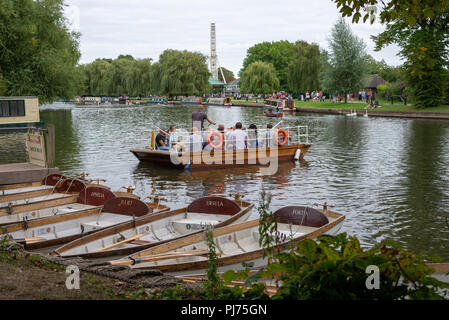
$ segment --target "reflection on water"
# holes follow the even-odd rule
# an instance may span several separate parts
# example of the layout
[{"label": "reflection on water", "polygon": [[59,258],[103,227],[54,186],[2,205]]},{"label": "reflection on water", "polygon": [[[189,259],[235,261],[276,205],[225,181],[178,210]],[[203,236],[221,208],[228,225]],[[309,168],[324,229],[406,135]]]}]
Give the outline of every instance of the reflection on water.
[{"label": "reflection on water", "polygon": [[[128,150],[149,145],[150,130],[155,126],[166,127],[173,124],[180,128],[188,128],[195,106],[137,106],[79,107],[61,104],[53,104],[41,108],[41,118],[47,123],[54,123],[56,130],[56,163],[62,172],[69,175],[81,171],[88,171],[91,178],[107,178],[106,184],[117,190],[126,185],[132,184],[136,186],[136,192],[143,198],[155,193],[164,196],[171,208],[183,207],[197,197],[213,194],[229,195],[237,192],[246,194],[244,199],[258,205],[262,187],[274,194],[271,209],[275,210],[285,205],[309,205],[326,201],[334,205],[333,209],[346,215],[347,219],[342,230],[358,236],[365,245],[377,243],[385,238],[398,241],[410,249],[438,255],[449,261],[449,247],[445,244],[449,238],[449,230],[445,221],[448,216],[449,200],[449,122],[439,121],[394,119],[305,114],[289,115],[284,118],[285,125],[308,125],[312,146],[303,163],[280,163],[278,172],[272,176],[263,176],[258,167],[206,170],[189,172],[140,163]],[[278,119],[270,119],[262,116],[262,109],[239,107],[228,108],[218,107],[207,107],[206,111],[212,120],[230,127],[240,120],[246,127],[253,123],[263,129],[268,122],[276,123]],[[1,161],[13,160],[24,155],[24,150],[20,145],[18,137],[8,136],[8,143],[0,136]],[[256,208],[252,217],[258,217]]]}]

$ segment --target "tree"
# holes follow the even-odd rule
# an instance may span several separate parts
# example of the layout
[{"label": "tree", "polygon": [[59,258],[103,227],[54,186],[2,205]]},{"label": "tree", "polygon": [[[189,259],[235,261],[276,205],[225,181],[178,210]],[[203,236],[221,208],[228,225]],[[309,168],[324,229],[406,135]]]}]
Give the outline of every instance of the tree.
[{"label": "tree", "polygon": [[168,49],[160,55],[157,67],[158,78],[151,78],[158,83],[158,93],[164,95],[201,95],[210,91],[210,85],[208,81],[211,75],[206,64],[206,57],[200,53],[196,52],[190,52],[186,50],[182,51]]},{"label": "tree", "polygon": [[239,84],[242,92],[247,93],[262,94],[271,93],[279,90],[280,83],[278,78],[276,74],[276,70],[272,64],[260,61],[257,61],[250,64],[241,74],[241,79]]},{"label": "tree", "polygon": [[447,27],[449,23],[449,4],[446,4],[444,8],[441,12],[434,13],[432,19],[426,19],[417,21],[414,25],[410,26],[409,22],[400,17],[388,24],[386,30],[373,38],[376,43],[376,51],[395,42],[401,49],[399,55],[405,59],[404,65],[407,84],[407,89],[416,105],[422,107],[438,106],[444,101],[445,93],[447,86],[447,79],[445,75],[445,68],[448,64],[448,59],[449,31]]},{"label": "tree", "polygon": [[380,19],[381,23],[388,23],[396,20],[400,20],[411,26],[427,21],[433,20],[447,4],[447,0],[426,0],[424,1],[418,0],[348,0],[333,0],[336,4],[343,16],[353,17],[352,22],[358,22],[363,14],[363,22],[366,22],[369,18],[372,24],[376,17],[376,13],[380,12]]},{"label": "tree", "polygon": [[243,68],[240,72],[240,76],[253,62],[260,61],[270,63],[274,66],[277,77],[280,83],[280,87],[283,91],[288,89],[287,71],[288,64],[292,61],[295,45],[288,41],[278,41],[276,42],[265,42],[257,44],[247,50],[247,55],[243,62]]},{"label": "tree", "polygon": [[318,44],[309,44],[304,41],[297,41],[293,50],[293,57],[287,68],[287,78],[289,91],[296,93],[304,93],[307,91],[317,90],[319,88],[320,58],[320,50]]},{"label": "tree", "polygon": [[[227,83],[229,83],[235,80],[235,77],[233,72],[227,69],[222,67],[221,69],[223,72],[226,82]],[[220,70],[219,69],[218,76],[218,80],[222,82],[224,82],[223,79],[223,77]]]},{"label": "tree", "polygon": [[363,79],[366,73],[366,46],[362,40],[353,35],[349,25],[341,17],[334,26],[329,41],[330,51],[330,57],[329,66],[325,74],[325,87],[331,91],[340,94],[344,94],[346,103],[346,93],[355,92],[363,88]]},{"label": "tree", "polygon": [[77,77],[76,66],[80,57],[79,47],[79,33],[69,32],[67,21],[63,13],[64,0],[0,0],[0,75],[0,90],[7,95],[33,95],[38,96],[41,102],[51,101],[57,98],[72,98],[75,94]]}]

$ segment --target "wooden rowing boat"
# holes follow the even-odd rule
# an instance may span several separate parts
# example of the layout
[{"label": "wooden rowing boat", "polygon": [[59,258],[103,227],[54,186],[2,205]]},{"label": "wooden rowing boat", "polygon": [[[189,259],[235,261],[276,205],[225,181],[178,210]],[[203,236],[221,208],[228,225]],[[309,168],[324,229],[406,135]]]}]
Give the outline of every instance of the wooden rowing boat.
[{"label": "wooden rowing boat", "polygon": [[67,244],[55,250],[57,254],[64,257],[79,256],[85,258],[95,258],[111,256],[123,256],[176,239],[193,234],[200,234],[206,225],[223,226],[247,220],[254,205],[239,200],[233,201],[222,197],[212,196],[198,199],[192,202],[188,207],[144,217],[96,232]]},{"label": "wooden rowing boat", "polygon": [[[207,246],[204,232],[168,242],[115,261],[109,261],[113,265],[126,265],[132,268],[145,269],[157,269],[164,272],[179,274],[202,273],[208,268],[208,261]],[[285,251],[305,239],[313,239],[324,234],[334,235],[339,231],[345,218],[344,215],[326,210],[320,210],[304,207],[291,206],[283,208],[275,212],[274,216],[278,219],[278,227],[275,235],[278,241],[273,247],[276,253]],[[243,223],[216,228],[213,233],[218,255],[219,271],[242,269],[241,262],[253,263],[253,269],[265,266],[267,262],[263,257],[263,249],[259,244],[259,220],[252,220]]]},{"label": "wooden rowing boat", "polygon": [[168,207],[150,202],[151,207],[147,204],[137,199],[126,197],[116,197],[110,190],[99,187],[89,187],[79,195],[79,201],[84,207],[83,209],[60,215],[38,219],[31,221],[25,220],[21,223],[18,223],[6,226],[0,229],[0,234],[8,234],[9,238],[24,243],[27,249],[35,249],[58,245],[69,242],[99,230],[129,221],[133,222],[139,217],[143,217],[147,215],[156,215],[161,212],[167,211]]},{"label": "wooden rowing boat", "polygon": [[59,214],[59,208],[62,206],[71,205],[77,203],[79,194],[86,189],[86,185],[82,181],[75,179],[66,179],[61,181],[52,188],[52,193],[40,196],[28,198],[22,198],[17,200],[0,203],[0,225],[15,223],[23,220],[25,216],[29,219]]},{"label": "wooden rowing boat", "polygon": [[300,150],[299,160],[303,160],[305,155],[311,147],[311,143],[300,143],[302,144],[282,145],[278,146],[276,153],[269,148],[234,150],[203,152],[178,153],[177,158],[181,160],[179,163],[173,163],[170,151],[166,151],[146,149],[132,149],[130,150],[139,161],[143,162],[152,163],[175,168],[184,169],[190,162],[189,169],[225,168],[240,166],[257,165],[262,166],[273,162],[274,158],[277,158],[277,161],[294,161],[296,150]]},{"label": "wooden rowing boat", "polygon": [[68,178],[60,174],[52,174],[47,176],[40,182],[36,182],[17,184],[10,185],[0,186],[0,203],[23,199],[27,198],[43,196],[52,193],[58,183]]}]

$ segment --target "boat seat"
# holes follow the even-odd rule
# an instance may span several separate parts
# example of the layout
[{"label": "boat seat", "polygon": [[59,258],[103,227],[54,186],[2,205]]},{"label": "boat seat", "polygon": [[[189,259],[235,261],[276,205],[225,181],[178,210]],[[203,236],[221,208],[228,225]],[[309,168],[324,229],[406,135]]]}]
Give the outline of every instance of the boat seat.
[{"label": "boat seat", "polygon": [[177,220],[172,222],[174,229],[178,232],[182,234],[185,234],[201,230],[203,230],[206,225],[215,225],[219,223],[221,221],[210,219],[180,219],[182,220]]},{"label": "boat seat", "polygon": [[115,225],[116,224],[120,223],[120,220],[119,222],[115,221],[100,220],[99,222],[95,221],[85,222],[81,224],[84,228],[84,231],[85,233],[100,229]]}]

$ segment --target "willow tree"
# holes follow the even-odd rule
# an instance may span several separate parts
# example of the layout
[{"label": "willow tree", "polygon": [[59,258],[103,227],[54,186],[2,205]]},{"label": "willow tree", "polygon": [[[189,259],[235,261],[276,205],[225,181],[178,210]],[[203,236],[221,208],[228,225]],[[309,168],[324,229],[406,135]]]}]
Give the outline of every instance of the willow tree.
[{"label": "willow tree", "polygon": [[250,64],[241,74],[241,79],[239,83],[240,88],[242,93],[248,93],[261,94],[272,93],[279,90],[280,86],[279,80],[276,74],[276,70],[272,64],[260,61],[257,61]]},{"label": "willow tree", "polygon": [[366,46],[363,41],[353,34],[348,24],[341,17],[332,29],[329,41],[330,52],[329,57],[329,66],[325,73],[325,86],[328,90],[338,94],[343,94],[346,102],[346,94],[359,91],[363,86],[363,80],[366,74],[367,67],[366,52]]},{"label": "willow tree", "polygon": [[287,68],[287,77],[289,90],[294,93],[305,93],[305,92],[319,89],[320,84],[319,80],[320,68],[320,50],[318,44],[310,44],[304,41],[296,41],[293,53],[293,57]]},{"label": "willow tree", "polygon": [[288,90],[287,72],[289,63],[291,62],[293,57],[295,44],[285,40],[281,41],[271,42],[263,42],[255,45],[248,49],[246,57],[243,62],[243,68],[239,76],[253,63],[258,61],[262,61],[273,65],[280,83],[280,88],[284,90]]},{"label": "willow tree", "polygon": [[197,52],[190,52],[186,50],[182,51],[168,49],[164,51],[160,56],[157,66],[158,78],[153,77],[153,81],[158,81],[159,88],[158,93],[162,95],[201,95],[209,92],[211,88],[208,80],[211,75],[208,69],[206,61],[207,58],[202,54]]},{"label": "willow tree", "polygon": [[68,22],[64,16],[63,0],[0,0],[0,90],[6,95],[34,95],[39,97],[41,102],[51,101],[57,98],[72,98],[76,93],[76,66],[80,57],[79,47],[79,34],[69,31]]},{"label": "willow tree", "polygon": [[[222,82],[224,82],[224,81],[225,78],[227,84],[235,80],[235,77],[233,72],[227,69],[222,67],[221,69],[223,72],[223,74],[222,76],[222,74],[220,70],[219,69],[218,76],[218,80]],[[223,76],[224,75],[224,80]]]}]

